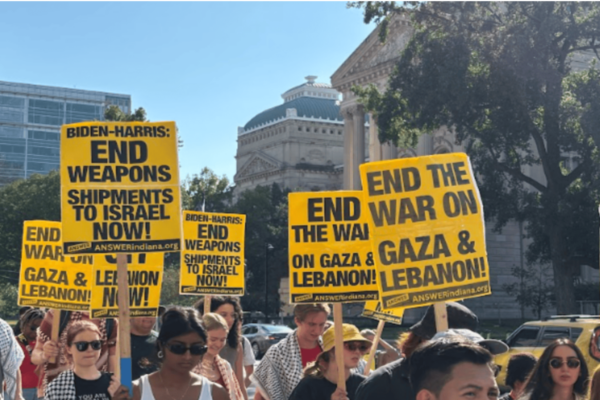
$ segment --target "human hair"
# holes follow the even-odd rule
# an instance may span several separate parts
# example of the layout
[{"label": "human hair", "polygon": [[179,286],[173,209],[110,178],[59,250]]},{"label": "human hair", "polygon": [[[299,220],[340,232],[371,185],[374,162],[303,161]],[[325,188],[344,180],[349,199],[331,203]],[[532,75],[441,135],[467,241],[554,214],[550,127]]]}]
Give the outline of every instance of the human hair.
[{"label": "human hair", "polygon": [[439,340],[428,342],[418,347],[412,354],[409,359],[410,373],[410,382],[415,394],[424,388],[437,396],[446,383],[451,379],[453,369],[458,363],[467,362],[486,366],[493,370],[492,355],[488,350],[470,341],[459,336],[455,336]]},{"label": "human hair", "polygon": [[559,338],[550,344],[544,351],[538,360],[525,385],[523,393],[530,394],[530,399],[543,400],[548,400],[552,397],[554,386],[554,382],[552,379],[550,369],[550,360],[555,349],[560,346],[566,346],[570,348],[575,352],[577,357],[580,362],[580,374],[573,386],[573,392],[581,396],[585,396],[587,392],[587,383],[589,376],[589,371],[583,355],[579,349],[570,339],[564,338]]},{"label": "human hair", "polygon": [[317,378],[324,378],[324,375],[331,360],[334,356],[333,349],[326,352],[322,352],[319,354],[314,362],[309,362],[304,370],[304,378],[309,376]]},{"label": "human hair", "polygon": [[227,332],[229,329],[228,325],[224,318],[220,315],[216,313],[206,313],[202,318],[204,328],[207,332],[216,329],[222,329]]},{"label": "human hair", "polygon": [[161,328],[158,337],[157,344],[165,344],[170,340],[175,337],[187,334],[193,332],[197,333],[205,343],[207,339],[205,329],[203,328],[200,316],[196,310],[190,307],[173,306],[166,310],[161,319]]},{"label": "human hair", "polygon": [[513,388],[516,381],[525,382],[529,375],[535,366],[537,359],[533,354],[529,353],[518,353],[511,356],[508,363],[505,384]]},{"label": "human hair", "polygon": [[297,304],[294,308],[294,317],[301,321],[301,322],[311,313],[325,312],[327,316],[330,314],[330,310],[329,306],[325,303],[311,303],[307,304]]},{"label": "human hair", "polygon": [[591,381],[589,397],[589,400],[600,400],[600,366],[598,366],[594,371]]},{"label": "human hair", "polygon": [[[243,311],[238,297],[230,296],[212,296],[210,304],[210,312],[215,313],[218,308],[225,304],[229,304],[233,306],[236,317],[227,337],[227,345],[232,348],[237,349],[237,347],[240,342],[240,338],[239,327],[242,325]],[[202,316],[204,313],[204,297],[201,297],[194,305],[194,306]]]},{"label": "human hair", "polygon": [[73,343],[74,340],[77,335],[85,331],[90,331],[96,333],[101,339],[102,335],[97,325],[90,321],[84,320],[86,321],[76,321],[68,328],[66,336],[66,344],[69,348]]},{"label": "human hair", "polygon": [[33,321],[37,320],[38,319],[42,319],[45,317],[45,313],[43,310],[36,308],[31,308],[24,312],[25,313],[20,316],[19,320],[19,324],[21,331],[22,331],[24,327]]},{"label": "human hair", "polygon": [[397,346],[400,350],[404,357],[409,358],[418,346],[422,344],[426,340],[421,337],[413,332],[409,331],[410,332],[405,332],[401,334],[397,341]]},{"label": "human hair", "polygon": [[20,317],[21,316],[22,316],[29,310],[33,308],[30,306],[23,306],[21,307],[20,307],[18,312]]}]

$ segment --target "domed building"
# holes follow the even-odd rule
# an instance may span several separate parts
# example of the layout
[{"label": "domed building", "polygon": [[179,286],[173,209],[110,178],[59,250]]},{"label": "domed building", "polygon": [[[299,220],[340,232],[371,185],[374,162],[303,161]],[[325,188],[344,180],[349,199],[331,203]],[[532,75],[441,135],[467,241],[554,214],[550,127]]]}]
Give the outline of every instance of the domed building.
[{"label": "domed building", "polygon": [[295,191],[338,190],[342,188],[342,183],[344,152],[344,121],[340,112],[339,93],[329,85],[315,82],[317,76],[306,76],[307,82],[282,93],[283,103],[258,114],[243,126],[238,128],[237,166],[234,178],[236,195],[259,185],[268,186],[275,183]]}]

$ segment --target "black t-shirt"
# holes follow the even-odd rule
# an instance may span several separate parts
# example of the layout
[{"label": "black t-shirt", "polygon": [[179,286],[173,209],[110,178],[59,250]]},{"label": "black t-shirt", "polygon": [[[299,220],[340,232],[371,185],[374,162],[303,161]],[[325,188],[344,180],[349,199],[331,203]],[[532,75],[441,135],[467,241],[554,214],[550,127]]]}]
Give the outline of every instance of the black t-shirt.
[{"label": "black t-shirt", "polygon": [[[291,394],[289,400],[330,400],[337,387],[337,385],[324,378],[318,378],[309,376],[302,379]],[[358,387],[365,379],[364,376],[356,374],[350,374],[346,382],[346,392],[347,390],[349,400],[355,400],[355,394]]]},{"label": "black t-shirt", "polygon": [[156,365],[148,365],[148,360],[156,353],[156,347],[157,333],[153,330],[149,336],[139,336],[132,334],[130,335],[131,339],[132,376],[132,380],[137,380],[142,375],[151,373],[157,370]]},{"label": "black t-shirt", "polygon": [[103,373],[97,380],[89,380],[83,379],[74,374],[74,380],[76,392],[76,400],[110,400],[111,398],[108,392],[108,388],[110,384],[111,374],[107,373]]},{"label": "black t-shirt", "polygon": [[358,387],[356,394],[356,400],[382,400],[387,399],[410,400],[415,400],[415,395],[410,385],[409,378],[409,363],[407,358],[402,358],[391,363],[385,365],[372,372],[368,378]]}]

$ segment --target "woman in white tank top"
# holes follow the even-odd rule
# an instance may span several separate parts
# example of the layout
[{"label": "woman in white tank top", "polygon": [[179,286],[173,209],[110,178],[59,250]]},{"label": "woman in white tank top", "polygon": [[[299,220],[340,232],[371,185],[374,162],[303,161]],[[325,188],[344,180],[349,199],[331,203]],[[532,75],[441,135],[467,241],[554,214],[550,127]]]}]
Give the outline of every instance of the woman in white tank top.
[{"label": "woman in white tank top", "polygon": [[198,364],[206,350],[206,334],[202,326],[197,311],[191,308],[173,307],[166,311],[162,318],[162,326],[158,337],[156,359],[161,368],[156,372],[143,376],[133,383],[133,400],[230,400],[228,393],[219,385],[212,383],[203,377],[190,371]]}]

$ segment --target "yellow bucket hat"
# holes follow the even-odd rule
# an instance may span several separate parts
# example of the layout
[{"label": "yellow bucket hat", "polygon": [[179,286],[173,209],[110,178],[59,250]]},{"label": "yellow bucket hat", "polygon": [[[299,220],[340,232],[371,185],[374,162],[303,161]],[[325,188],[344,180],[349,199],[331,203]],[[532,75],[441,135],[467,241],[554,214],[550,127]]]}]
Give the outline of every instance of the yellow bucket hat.
[{"label": "yellow bucket hat", "polygon": [[[363,337],[357,327],[351,324],[343,324],[343,342],[350,342],[359,341],[367,343],[371,346],[372,342]],[[335,344],[335,332],[334,325],[333,325],[325,331],[322,337],[323,343],[323,352],[326,352],[334,348]]]}]

